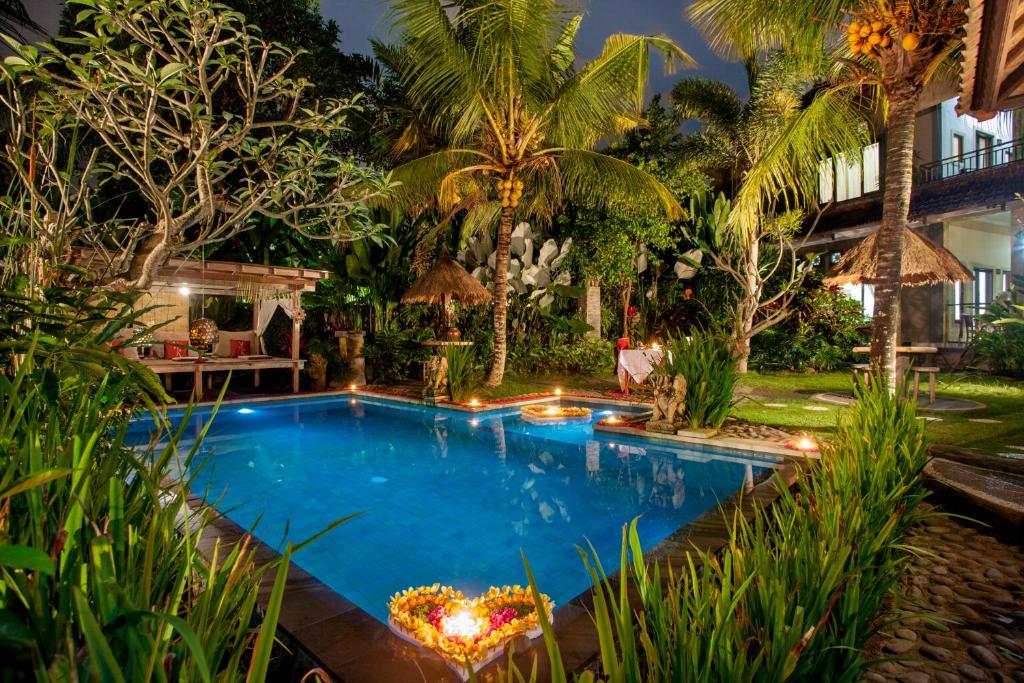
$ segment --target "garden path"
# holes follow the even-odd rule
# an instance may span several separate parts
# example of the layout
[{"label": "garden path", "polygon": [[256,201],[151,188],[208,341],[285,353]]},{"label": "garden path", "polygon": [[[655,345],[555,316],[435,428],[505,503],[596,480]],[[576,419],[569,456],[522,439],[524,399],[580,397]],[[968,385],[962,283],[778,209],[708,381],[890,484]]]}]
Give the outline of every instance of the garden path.
[{"label": "garden path", "polygon": [[907,606],[909,611],[931,611],[935,619],[912,619],[893,626],[875,638],[868,646],[869,658],[877,661],[866,676],[869,681],[899,681],[903,683],[953,683],[960,681],[1024,682],[1024,549],[1002,542],[990,534],[956,518],[939,516],[911,530],[908,543],[927,552],[915,558],[904,591],[908,600],[921,606],[915,610],[913,604]]}]

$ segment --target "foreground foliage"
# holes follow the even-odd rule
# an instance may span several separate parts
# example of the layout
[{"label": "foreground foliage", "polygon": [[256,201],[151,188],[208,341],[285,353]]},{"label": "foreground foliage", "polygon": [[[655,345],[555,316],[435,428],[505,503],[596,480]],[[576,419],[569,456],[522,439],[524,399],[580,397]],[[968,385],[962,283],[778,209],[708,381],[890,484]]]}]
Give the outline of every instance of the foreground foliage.
[{"label": "foreground foliage", "polygon": [[[0,374],[0,657],[5,681],[265,680],[292,547],[276,562],[257,569],[252,545],[246,541],[229,548],[216,544],[208,558],[197,551],[210,519],[189,509],[187,494],[201,463],[197,454],[205,429],[187,450],[177,448],[188,423],[188,412],[174,431],[158,411],[165,399],[157,377],[138,364],[128,362],[106,343],[136,319],[130,304],[84,288],[77,294],[51,288],[38,298],[4,291],[0,305],[0,355],[6,373]],[[148,444],[136,447],[126,439],[132,415],[151,419],[155,434]],[[263,572],[279,570],[261,626],[256,603]]]},{"label": "foreground foliage", "polygon": [[[580,681],[857,681],[863,676],[865,643],[880,629],[897,617],[887,603],[909,560],[903,536],[925,514],[919,504],[926,494],[919,476],[926,460],[923,430],[910,403],[891,399],[877,377],[873,388],[857,387],[859,404],[841,425],[833,442],[823,449],[820,464],[798,469],[795,486],[788,488],[779,480],[780,498],[770,508],[757,510],[751,522],[737,516],[732,522],[731,539],[720,553],[694,552],[682,569],[645,561],[635,522],[624,530],[619,577],[610,580],[592,549],[581,554],[595,586],[593,616],[600,639],[601,671],[581,674]],[[567,681],[554,633],[548,627],[544,635],[552,663],[551,680]],[[505,680],[524,680],[513,660]],[[631,606],[628,593],[638,593],[640,605]]]},{"label": "foreground foliage", "polygon": [[734,403],[734,392],[738,378],[737,363],[726,337],[719,333],[694,329],[688,337],[675,338],[670,341],[670,353],[665,362],[664,370],[671,376],[682,374],[687,384],[685,416],[690,427],[719,429],[729,415]]}]

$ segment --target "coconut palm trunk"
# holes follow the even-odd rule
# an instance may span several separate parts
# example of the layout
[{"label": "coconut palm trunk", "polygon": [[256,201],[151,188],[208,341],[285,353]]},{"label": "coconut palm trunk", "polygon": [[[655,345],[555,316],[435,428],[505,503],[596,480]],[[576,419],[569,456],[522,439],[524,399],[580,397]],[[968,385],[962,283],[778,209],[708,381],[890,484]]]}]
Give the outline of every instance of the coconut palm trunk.
[{"label": "coconut palm trunk", "polygon": [[760,255],[759,244],[758,240],[751,240],[748,246],[744,274],[743,298],[737,312],[735,338],[737,346],[736,353],[736,371],[741,374],[747,374],[751,347],[752,332],[756,314],[760,306],[761,289],[758,271],[758,267]]},{"label": "coconut palm trunk", "polygon": [[900,97],[891,94],[887,128],[888,132],[882,221],[878,241],[878,261],[876,273],[875,298],[871,339],[871,358],[889,387],[890,393],[895,393],[898,379],[896,375],[896,350],[900,320],[900,284],[904,234],[909,212],[913,177],[913,151],[915,127],[916,91]]},{"label": "coconut palm trunk", "polygon": [[495,387],[500,385],[503,379],[507,355],[507,338],[508,274],[510,258],[511,238],[516,208],[508,206],[501,209],[497,235],[495,259],[494,300],[493,307],[494,347],[491,367],[486,382],[487,386]]}]

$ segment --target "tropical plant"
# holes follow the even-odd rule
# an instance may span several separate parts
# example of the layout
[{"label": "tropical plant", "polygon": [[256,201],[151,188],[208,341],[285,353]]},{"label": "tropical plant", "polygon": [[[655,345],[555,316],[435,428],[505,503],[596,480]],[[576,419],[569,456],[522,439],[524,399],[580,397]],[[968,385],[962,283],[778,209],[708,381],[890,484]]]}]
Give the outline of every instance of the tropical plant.
[{"label": "tropical plant", "polygon": [[[80,362],[51,360],[53,342],[43,328],[57,316],[51,312],[30,319],[31,333],[1,346],[5,373],[0,374],[0,503],[0,616],[4,622],[0,650],[6,680],[182,680],[265,681],[293,546],[278,560],[257,569],[254,545],[246,541],[226,547],[217,542],[203,556],[199,542],[212,518],[190,509],[190,488],[201,461],[196,457],[208,424],[188,451],[177,447],[189,423],[189,411],[176,429],[152,409],[141,411],[157,429],[151,440],[139,448],[128,442],[127,429],[149,384],[130,372],[104,373],[97,361],[114,352],[83,336],[73,338],[65,353]],[[265,572],[278,571],[260,626],[257,619],[257,597]]]},{"label": "tropical plant", "polygon": [[450,396],[453,401],[461,402],[470,395],[478,386],[475,363],[476,355],[474,348],[470,346],[450,346],[445,349],[445,355],[448,367],[448,383]]},{"label": "tropical plant", "polygon": [[612,342],[603,339],[583,336],[576,339],[569,339],[555,344],[539,345],[513,346],[510,355],[510,365],[517,373],[535,375],[553,374],[562,375],[597,375],[611,370],[615,358]]},{"label": "tropical plant", "polygon": [[719,428],[728,416],[734,404],[734,392],[738,377],[735,361],[728,340],[724,335],[711,331],[705,331],[698,328],[691,331],[689,337],[670,338],[668,346],[671,352],[664,362],[662,371],[672,376],[681,374],[686,380],[687,385],[685,417],[693,428]]},{"label": "tropical plant", "polygon": [[853,358],[852,348],[865,344],[868,338],[864,331],[870,322],[864,317],[861,304],[847,295],[840,287],[823,287],[820,276],[810,276],[802,284],[800,292],[792,304],[792,314],[784,321],[759,335],[754,339],[750,363],[758,370],[831,371],[849,363]]},{"label": "tropical plant", "polygon": [[1015,377],[1024,377],[1024,309],[1009,303],[993,302],[987,306],[986,312],[979,317],[980,326],[970,343],[970,347],[987,365],[992,372],[1003,375]]},{"label": "tropical plant", "polygon": [[869,87],[879,97],[886,116],[886,153],[882,218],[871,342],[872,363],[880,367],[891,392],[896,390],[896,352],[902,252],[912,185],[916,113],[922,92],[931,80],[948,75],[955,66],[954,57],[961,45],[967,0],[797,0],[789,3],[770,0],[697,0],[688,8],[691,17],[709,38],[712,46],[722,54],[743,58],[757,50],[784,48],[820,59],[823,54],[837,66],[828,89],[848,88],[859,91]]},{"label": "tropical plant", "polygon": [[[340,240],[355,239],[374,229],[363,202],[386,192],[390,181],[331,149],[329,134],[342,131],[354,103],[344,100],[304,106],[311,84],[290,74],[297,55],[248,31],[241,14],[206,0],[72,0],[79,7],[77,36],[42,49],[7,39],[16,55],[5,59],[0,70],[0,113],[8,137],[2,163],[14,182],[8,207],[31,229],[34,248],[45,260],[68,263],[71,243],[90,245],[108,283],[126,288],[145,288],[157,269],[175,254],[192,251],[251,227],[254,215],[273,217],[309,238]],[[131,207],[99,206],[102,187],[116,183],[132,196]]]},{"label": "tropical plant", "polygon": [[[720,552],[690,552],[682,568],[645,559],[635,520],[624,528],[618,578],[610,579],[592,547],[581,553],[594,586],[593,616],[600,648],[599,670],[581,673],[575,681],[621,683],[692,681],[739,683],[759,681],[859,681],[865,673],[864,645],[880,630],[903,617],[895,592],[911,558],[905,539],[907,529],[926,518],[921,472],[927,459],[922,427],[912,403],[889,397],[885,383],[877,380],[872,387],[856,386],[858,402],[840,426],[832,443],[824,448],[820,463],[798,468],[794,490],[778,480],[779,498],[770,508],[756,508],[751,522],[739,515],[731,519],[730,540]],[[569,681],[552,628],[542,620],[552,682]],[[511,657],[504,681],[526,681]],[[526,571],[538,605],[541,595],[527,563]]]},{"label": "tropical plant", "polygon": [[701,131],[685,138],[680,155],[691,162],[720,175],[731,196],[731,204],[721,195],[715,200],[702,195],[691,199],[691,213],[696,220],[688,235],[712,258],[716,267],[728,273],[738,287],[732,333],[739,372],[746,372],[752,338],[785,318],[808,266],[796,253],[799,246],[792,243],[809,207],[817,204],[819,161],[857,149],[866,142],[866,132],[851,94],[817,87],[827,75],[828,62],[824,57],[808,58],[797,53],[775,52],[761,58],[744,54],[751,97],[744,103],[726,84],[699,78],[683,79],[673,89],[673,100],[682,117],[703,123]]},{"label": "tropical plant", "polygon": [[411,104],[421,112],[414,124],[429,131],[438,150],[397,167],[393,176],[402,183],[394,200],[419,208],[436,207],[442,216],[463,215],[463,235],[496,229],[493,361],[486,381],[491,387],[502,383],[507,353],[508,272],[512,230],[518,219],[548,220],[565,199],[587,204],[643,200],[675,219],[682,211],[670,191],[650,175],[619,159],[592,151],[600,139],[632,128],[640,122],[650,50],[661,51],[669,68],[689,58],[667,38],[616,34],[608,39],[601,54],[589,63],[576,66],[574,42],[582,18],[555,0],[475,0],[457,5],[440,0],[395,0],[390,16],[404,43],[395,50],[395,67]]}]

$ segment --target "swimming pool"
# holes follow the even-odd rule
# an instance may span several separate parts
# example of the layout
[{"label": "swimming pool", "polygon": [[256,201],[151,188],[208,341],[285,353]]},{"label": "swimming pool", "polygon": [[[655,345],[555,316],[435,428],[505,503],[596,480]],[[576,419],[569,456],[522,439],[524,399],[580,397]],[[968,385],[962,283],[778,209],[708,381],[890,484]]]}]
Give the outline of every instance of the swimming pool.
[{"label": "swimming pool", "polygon": [[[520,549],[525,551],[541,589],[562,606],[591,585],[575,546],[591,542],[609,571],[618,566],[622,524],[637,516],[645,549],[653,546],[758,475],[772,461],[703,449],[674,448],[646,440],[595,435],[590,424],[534,425],[521,420],[518,408],[476,415],[379,400],[345,397],[222,405],[201,448],[208,459],[194,485],[240,526],[248,528],[259,520],[255,534],[270,546],[281,548],[286,537],[297,542],[315,534],[332,521],[353,512],[365,512],[297,554],[295,563],[378,619],[386,621],[389,596],[407,587],[441,582],[474,596],[492,585],[526,584]],[[209,420],[210,409],[193,412],[190,438]],[[144,442],[150,424],[134,424],[131,438]],[[607,408],[593,405],[595,421]]]}]

